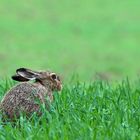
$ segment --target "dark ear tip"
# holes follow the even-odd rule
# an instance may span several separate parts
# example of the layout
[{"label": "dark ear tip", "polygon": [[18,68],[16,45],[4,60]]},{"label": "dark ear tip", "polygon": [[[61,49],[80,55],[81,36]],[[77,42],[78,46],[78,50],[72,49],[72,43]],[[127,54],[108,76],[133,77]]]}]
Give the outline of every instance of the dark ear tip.
[{"label": "dark ear tip", "polygon": [[24,82],[25,81],[29,81],[29,80],[25,78],[18,75],[13,75],[11,78],[16,81]]},{"label": "dark ear tip", "polygon": [[26,71],[26,68],[19,68],[15,71],[17,72],[22,71],[22,72]]},{"label": "dark ear tip", "polygon": [[14,75],[10,77],[14,80],[16,80],[17,76],[18,75]]}]

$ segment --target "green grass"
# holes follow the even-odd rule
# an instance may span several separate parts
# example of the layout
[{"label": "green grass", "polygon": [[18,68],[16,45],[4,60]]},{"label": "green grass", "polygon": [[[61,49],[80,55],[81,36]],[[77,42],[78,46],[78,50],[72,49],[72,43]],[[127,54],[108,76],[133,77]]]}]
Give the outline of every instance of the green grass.
[{"label": "green grass", "polygon": [[[55,101],[52,105],[50,113],[45,111],[44,115],[40,119],[42,123],[41,126],[38,122],[39,118],[33,117],[32,122],[21,117],[16,126],[12,128],[12,124],[7,122],[7,124],[3,126],[1,121],[0,128],[0,140],[11,140],[28,139],[26,140],[37,139],[93,139],[104,140],[109,139],[120,140],[124,139],[131,140],[136,140],[140,139],[140,86],[140,82],[133,83],[129,84],[128,80],[121,82],[108,84],[101,80],[113,81],[121,80],[128,76],[130,80],[135,79],[139,76],[140,72],[139,59],[140,61],[140,19],[139,17],[140,13],[140,0],[119,0],[115,1],[111,0],[81,0],[77,1],[73,0],[69,1],[63,0],[26,0],[22,1],[16,0],[1,0],[0,3],[0,98],[2,99],[5,93],[14,83],[7,80],[1,80],[4,77],[9,77],[14,74],[16,69],[20,67],[26,67],[37,70],[40,69],[50,69],[55,72],[60,74],[65,84],[61,95],[59,97],[56,93]],[[73,74],[76,81],[77,76],[80,82],[74,82],[70,80]],[[19,129],[18,125],[19,121],[21,125]],[[102,79],[99,81],[94,79]],[[46,117],[48,121],[46,124]]]},{"label": "green grass", "polygon": [[[120,83],[117,83],[114,85],[100,81],[88,84],[87,83],[73,82],[73,85],[65,85],[61,95],[55,94],[55,100],[52,105],[50,112],[45,111],[41,118],[34,116],[31,122],[23,117],[22,117],[17,121],[15,126],[13,127],[11,123],[8,122],[4,125],[0,124],[0,139],[3,140],[26,140],[36,140],[40,139],[44,140],[55,139],[53,140],[61,139],[65,139],[76,140],[74,139],[83,140],[91,140],[95,139],[100,140],[110,139],[115,140],[136,140],[140,139],[140,85],[140,81],[133,83],[129,83],[129,80],[125,80]],[[1,81],[0,91],[1,99],[6,89],[7,91],[13,83],[9,82]],[[20,121],[20,127],[18,126]]]}]

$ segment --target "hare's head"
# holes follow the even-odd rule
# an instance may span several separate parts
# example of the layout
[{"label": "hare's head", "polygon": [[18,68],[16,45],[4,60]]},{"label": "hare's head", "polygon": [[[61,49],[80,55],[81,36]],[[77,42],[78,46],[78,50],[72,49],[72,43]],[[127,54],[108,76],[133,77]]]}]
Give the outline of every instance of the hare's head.
[{"label": "hare's head", "polygon": [[35,80],[38,84],[39,83],[44,86],[44,87],[53,91],[56,90],[56,91],[60,91],[62,87],[62,83],[59,77],[59,76],[52,72],[48,71],[35,71],[28,69],[24,68],[20,68],[16,70],[16,75],[12,76],[12,79],[18,81],[23,82],[31,80]]}]

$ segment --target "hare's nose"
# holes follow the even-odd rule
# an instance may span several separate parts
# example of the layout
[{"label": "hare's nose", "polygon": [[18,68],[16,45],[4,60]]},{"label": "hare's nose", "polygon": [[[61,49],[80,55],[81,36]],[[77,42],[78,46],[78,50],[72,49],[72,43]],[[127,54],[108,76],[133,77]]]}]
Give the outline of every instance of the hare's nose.
[{"label": "hare's nose", "polygon": [[60,92],[62,89],[62,84],[60,83],[57,84],[57,88]]}]

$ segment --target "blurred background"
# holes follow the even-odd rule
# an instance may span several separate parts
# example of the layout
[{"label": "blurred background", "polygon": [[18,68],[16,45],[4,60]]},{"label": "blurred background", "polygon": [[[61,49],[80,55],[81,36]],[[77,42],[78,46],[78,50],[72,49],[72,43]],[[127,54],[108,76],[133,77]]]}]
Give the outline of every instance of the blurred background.
[{"label": "blurred background", "polygon": [[66,80],[70,79],[74,75],[78,75],[80,80],[87,81],[91,81],[97,78],[108,80],[117,80],[125,78],[127,76],[132,79],[135,79],[140,73],[140,63],[139,65],[140,57],[140,1],[138,0],[85,0],[44,0],[26,0],[22,1],[16,0],[1,0],[0,3],[0,77],[9,76],[14,73],[16,68],[22,67],[26,67],[34,69],[49,69],[60,74]]}]

